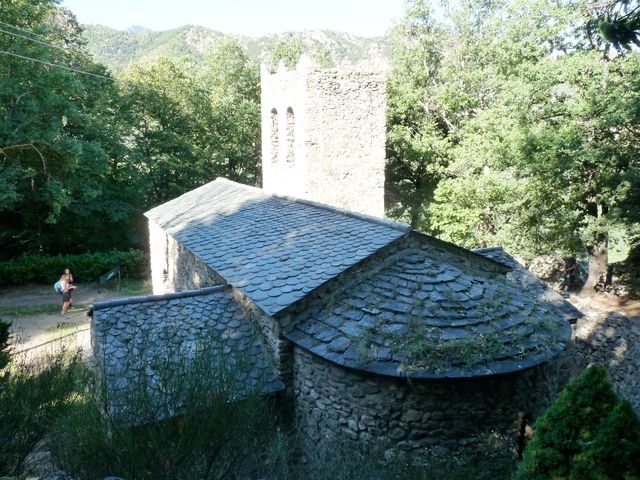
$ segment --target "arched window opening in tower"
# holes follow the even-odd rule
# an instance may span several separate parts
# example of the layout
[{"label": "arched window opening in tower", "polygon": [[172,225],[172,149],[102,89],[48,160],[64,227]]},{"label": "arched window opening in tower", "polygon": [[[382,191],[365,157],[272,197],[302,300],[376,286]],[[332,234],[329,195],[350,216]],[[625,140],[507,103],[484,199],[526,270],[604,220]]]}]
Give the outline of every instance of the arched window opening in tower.
[{"label": "arched window opening in tower", "polygon": [[287,150],[286,159],[287,163],[295,163],[294,136],[294,130],[295,122],[293,109],[290,106],[287,110],[287,136],[286,134]]},{"label": "arched window opening in tower", "polygon": [[278,158],[278,112],[274,107],[271,111],[271,159],[272,163],[276,163]]}]

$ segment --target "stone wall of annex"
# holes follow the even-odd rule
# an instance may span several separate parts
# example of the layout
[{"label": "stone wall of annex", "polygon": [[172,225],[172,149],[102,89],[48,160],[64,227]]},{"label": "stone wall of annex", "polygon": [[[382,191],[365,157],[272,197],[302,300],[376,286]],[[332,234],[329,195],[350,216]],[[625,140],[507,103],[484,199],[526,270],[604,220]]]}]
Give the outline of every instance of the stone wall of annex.
[{"label": "stone wall of annex", "polygon": [[552,362],[519,372],[497,376],[450,380],[410,380],[372,375],[340,367],[297,347],[294,350],[294,376],[295,414],[298,427],[316,446],[335,438],[388,445],[411,454],[423,454],[428,452],[473,454],[481,451],[488,452],[505,447],[516,454],[524,427],[542,413],[557,390],[557,371]]},{"label": "stone wall of annex", "polygon": [[288,71],[283,68],[272,74],[264,67],[261,74],[262,97],[262,139],[263,187],[270,192],[300,197],[346,209],[382,217],[384,213],[384,187],[386,90],[383,76],[379,73],[316,68],[303,56],[296,70]]},{"label": "stone wall of annex", "polygon": [[151,275],[154,295],[158,295],[188,290],[194,290],[211,286],[225,284],[226,282],[197,257],[151,220],[149,223],[149,236]]}]

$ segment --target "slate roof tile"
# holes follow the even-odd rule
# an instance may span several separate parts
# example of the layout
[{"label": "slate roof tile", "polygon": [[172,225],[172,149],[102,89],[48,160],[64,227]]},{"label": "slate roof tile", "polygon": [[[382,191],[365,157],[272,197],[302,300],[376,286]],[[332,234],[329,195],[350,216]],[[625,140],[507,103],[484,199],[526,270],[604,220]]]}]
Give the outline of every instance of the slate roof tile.
[{"label": "slate roof tile", "polygon": [[[408,232],[408,226],[348,212],[310,202],[267,194],[260,189],[245,186],[223,179],[218,179],[146,212],[146,216],[186,247],[229,283],[241,290],[267,314],[274,315],[302,298],[309,292]],[[289,288],[275,282],[276,279],[284,280]]]},{"label": "slate roof tile", "polygon": [[507,274],[515,283],[534,294],[538,295],[540,299],[552,305],[563,313],[568,320],[574,321],[583,316],[581,312],[554,291],[546,284],[530,272],[503,249],[500,247],[490,247],[473,250],[477,253],[512,268],[512,271]]},{"label": "slate roof tile", "polygon": [[[554,305],[542,302],[512,281],[491,271],[475,271],[471,273],[453,264],[448,264],[442,254],[435,260],[429,250],[413,246],[394,254],[385,264],[353,278],[339,294],[335,295],[331,305],[321,306],[311,315],[302,316],[284,336],[300,345],[315,342],[311,351],[335,363],[379,374],[420,378],[466,377],[504,373],[529,367],[551,358],[564,349],[570,337],[571,327]],[[413,270],[407,276],[407,266]]]},{"label": "slate roof tile", "polygon": [[[249,394],[252,389],[259,388],[262,393],[274,392],[285,387],[270,364],[259,337],[234,300],[229,286],[217,286],[194,291],[154,296],[136,297],[93,304],[93,317],[91,322],[94,357],[100,362],[114,411],[122,413],[125,403],[124,399],[140,388],[139,376],[143,373],[150,383],[157,383],[160,373],[154,365],[162,364],[169,368],[190,368],[184,363],[186,358],[196,358],[196,351],[205,356],[202,360],[211,364],[210,371],[216,372],[221,362],[242,366],[234,373],[254,380],[235,385],[239,395]],[[235,387],[226,384],[224,388]]]}]

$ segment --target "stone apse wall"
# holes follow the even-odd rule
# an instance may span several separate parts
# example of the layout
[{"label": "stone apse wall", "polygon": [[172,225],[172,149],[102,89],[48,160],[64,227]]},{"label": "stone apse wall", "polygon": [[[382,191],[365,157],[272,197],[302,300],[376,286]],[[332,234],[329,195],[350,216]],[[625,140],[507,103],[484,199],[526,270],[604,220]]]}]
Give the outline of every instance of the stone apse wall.
[{"label": "stone apse wall", "polygon": [[460,453],[469,454],[505,449],[516,454],[524,426],[541,414],[556,391],[556,368],[550,363],[510,374],[467,379],[443,380],[408,380],[373,375],[337,366],[315,355],[295,347],[294,379],[295,411],[297,423],[302,432],[317,445],[333,438],[350,439],[354,441],[379,443],[409,453]]},{"label": "stone apse wall", "polygon": [[273,74],[263,67],[261,76],[262,98],[262,142],[263,184],[265,190],[278,194],[296,196],[346,209],[382,217],[384,213],[385,118],[386,100],[384,77],[377,73],[315,68],[307,58],[303,56],[296,70],[288,71],[282,68]]}]

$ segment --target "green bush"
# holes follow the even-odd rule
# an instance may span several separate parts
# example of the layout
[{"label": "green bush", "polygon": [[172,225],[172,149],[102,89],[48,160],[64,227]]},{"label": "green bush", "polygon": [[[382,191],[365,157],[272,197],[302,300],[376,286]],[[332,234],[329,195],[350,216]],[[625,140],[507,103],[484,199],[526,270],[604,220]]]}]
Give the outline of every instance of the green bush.
[{"label": "green bush", "polygon": [[53,285],[61,276],[65,268],[69,268],[73,274],[76,281],[87,282],[95,281],[103,274],[112,269],[115,265],[120,265],[122,274],[126,277],[133,278],[145,278],[148,274],[148,262],[144,253],[139,250],[130,250],[80,254],[76,255],[52,256],[25,255],[5,262],[0,262],[0,286],[11,286],[32,283]]},{"label": "green bush", "polygon": [[0,371],[6,366],[9,361],[10,357],[9,350],[10,328],[10,323],[5,322],[0,319]]},{"label": "green bush", "polygon": [[20,363],[13,359],[0,373],[0,477],[21,474],[24,461],[48,432],[50,425],[59,415],[63,415],[64,411],[78,391],[79,370],[83,368],[78,356],[62,351],[38,362]]},{"label": "green bush", "polygon": [[545,479],[564,480],[640,480],[640,423],[628,402],[621,401],[615,393],[603,367],[594,365],[590,367],[566,387],[537,422],[533,439],[525,449],[522,461],[515,476],[516,480],[541,480]]},{"label": "green bush", "polygon": [[247,391],[245,385],[246,378],[239,373],[242,369],[237,362],[210,361],[221,358],[216,345],[199,345],[197,355],[190,359],[187,353],[178,349],[150,362],[143,373],[124,370],[120,377],[129,379],[127,385],[119,388],[116,395],[107,385],[101,372],[87,372],[84,382],[87,387],[83,396],[66,415],[55,423],[51,436],[57,440],[52,443],[52,454],[57,466],[80,479],[101,479],[109,475],[139,479],[177,479],[260,478],[253,473],[262,468],[266,447],[277,428],[270,403],[256,391]]},{"label": "green bush", "polygon": [[295,478],[318,480],[348,479],[353,480],[436,480],[509,480],[513,474],[514,464],[513,459],[509,452],[484,452],[473,457],[464,457],[439,453],[428,453],[418,458],[395,453],[391,455],[387,454],[395,445],[359,445],[352,443],[333,442],[322,449],[313,446],[308,450],[309,462],[306,474]]},{"label": "green bush", "polygon": [[621,401],[606,418],[599,429],[594,441],[583,453],[576,456],[572,470],[574,477],[586,480],[602,480],[615,479],[636,480],[640,479],[640,423],[629,401]]}]

